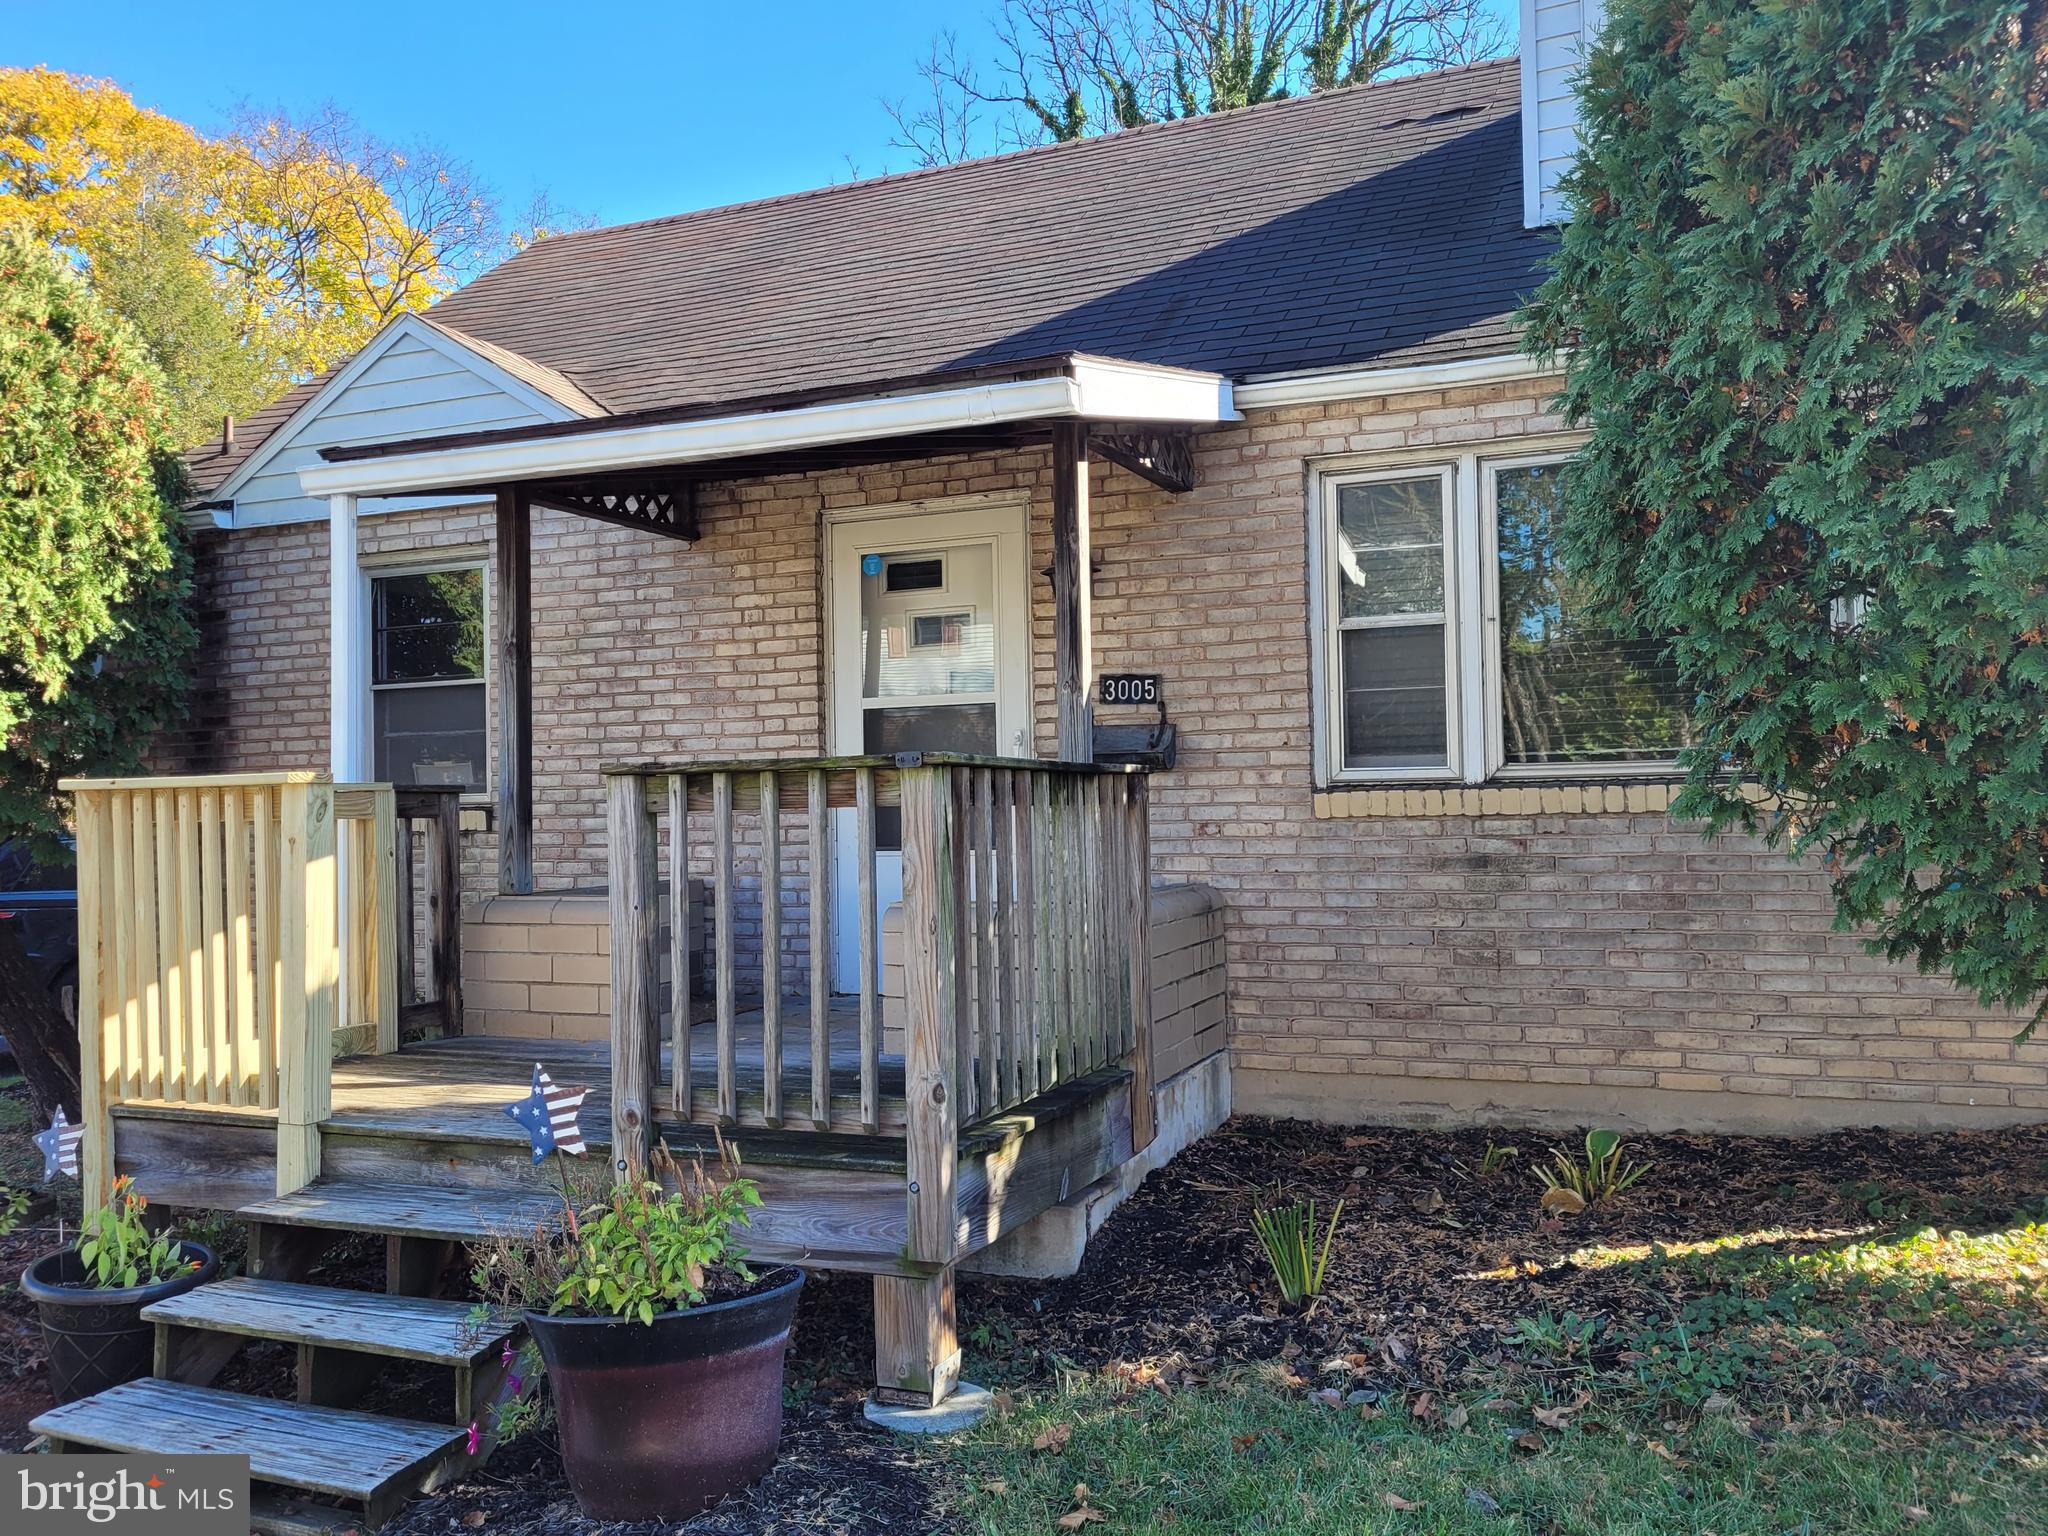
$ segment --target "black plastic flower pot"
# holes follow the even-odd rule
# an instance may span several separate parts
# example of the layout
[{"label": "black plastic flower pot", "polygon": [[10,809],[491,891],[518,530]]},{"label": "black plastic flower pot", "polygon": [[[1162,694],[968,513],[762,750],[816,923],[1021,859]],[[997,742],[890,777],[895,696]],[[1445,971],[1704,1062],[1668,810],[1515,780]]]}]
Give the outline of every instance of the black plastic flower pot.
[{"label": "black plastic flower pot", "polygon": [[567,1479],[584,1514],[598,1520],[686,1519],[761,1479],[775,1464],[781,1431],[784,1359],[804,1271],[785,1267],[763,1274],[760,1287],[745,1297],[656,1315],[652,1322],[525,1313],[546,1366],[554,1400]]},{"label": "black plastic flower pot", "polygon": [[208,1282],[216,1276],[219,1264],[211,1248],[190,1240],[180,1245],[185,1260],[198,1265],[162,1282],[106,1290],[85,1285],[86,1269],[75,1250],[58,1250],[37,1260],[22,1274],[22,1292],[37,1304],[49,1361],[49,1384],[56,1404],[68,1403],[152,1373],[155,1326],[139,1319],[142,1308]]}]

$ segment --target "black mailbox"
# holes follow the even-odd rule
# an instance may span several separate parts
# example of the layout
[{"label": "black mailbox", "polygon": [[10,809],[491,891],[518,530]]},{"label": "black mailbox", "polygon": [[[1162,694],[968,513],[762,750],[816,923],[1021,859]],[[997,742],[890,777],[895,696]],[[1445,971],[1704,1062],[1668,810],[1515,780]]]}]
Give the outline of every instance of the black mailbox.
[{"label": "black mailbox", "polygon": [[1177,728],[1168,720],[1163,681],[1158,674],[1113,674],[1104,674],[1097,680],[1096,709],[1157,709],[1157,720],[1146,723],[1096,723],[1093,732],[1094,760],[1099,763],[1163,770],[1173,768],[1177,755]]}]

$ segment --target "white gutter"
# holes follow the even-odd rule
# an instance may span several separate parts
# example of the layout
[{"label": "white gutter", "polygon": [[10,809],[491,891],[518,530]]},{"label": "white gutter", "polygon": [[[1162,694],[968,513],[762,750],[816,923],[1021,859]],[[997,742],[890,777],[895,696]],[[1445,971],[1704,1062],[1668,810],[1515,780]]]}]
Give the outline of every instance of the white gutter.
[{"label": "white gutter", "polygon": [[1237,420],[1230,381],[1217,375],[1077,359],[1070,374],[712,418],[458,446],[313,465],[299,471],[300,487],[309,495],[400,495],[455,487],[706,462],[844,443],[1036,419],[1071,418],[1201,425]]},{"label": "white gutter", "polygon": [[1509,382],[1562,375],[1561,363],[1534,359],[1520,354],[1507,354],[1444,363],[1392,368],[1346,368],[1273,376],[1236,385],[1233,402],[1242,410],[1342,401],[1499,382]]}]

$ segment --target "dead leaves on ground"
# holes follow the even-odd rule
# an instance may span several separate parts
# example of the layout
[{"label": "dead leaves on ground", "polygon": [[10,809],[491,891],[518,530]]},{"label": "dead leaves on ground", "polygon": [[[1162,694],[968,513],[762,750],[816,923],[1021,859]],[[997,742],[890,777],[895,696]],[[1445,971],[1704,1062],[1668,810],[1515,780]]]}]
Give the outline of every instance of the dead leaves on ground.
[{"label": "dead leaves on ground", "polygon": [[1073,1429],[1070,1423],[1060,1422],[1048,1426],[1032,1441],[1032,1449],[1037,1452],[1062,1452],[1072,1437]]},{"label": "dead leaves on ground", "polygon": [[1066,1531],[1082,1530],[1090,1523],[1107,1521],[1109,1517],[1105,1512],[1093,1505],[1091,1490],[1086,1483],[1076,1483],[1072,1491],[1073,1508],[1059,1517],[1056,1523],[1059,1529]]},{"label": "dead leaves on ground", "polygon": [[1582,1410],[1591,1400],[1591,1393],[1582,1391],[1569,1404],[1553,1405],[1539,1405],[1532,1409],[1532,1416],[1540,1426],[1555,1430],[1563,1430],[1573,1416]]}]

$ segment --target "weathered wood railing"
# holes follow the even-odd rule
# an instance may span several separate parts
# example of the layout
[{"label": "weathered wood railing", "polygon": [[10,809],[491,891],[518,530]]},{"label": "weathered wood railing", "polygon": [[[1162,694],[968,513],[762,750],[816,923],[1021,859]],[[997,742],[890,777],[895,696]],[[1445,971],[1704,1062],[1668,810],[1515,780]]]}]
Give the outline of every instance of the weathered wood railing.
[{"label": "weathered wood railing", "polygon": [[[681,1118],[730,1126],[907,1136],[914,1165],[949,1155],[961,1129],[1117,1061],[1139,1067],[1147,1116],[1149,847],[1145,777],[1122,769],[931,755],[607,767],[611,872],[614,1143],[624,1172],[637,1168],[650,1138],[661,1046],[659,929],[667,922],[669,977],[689,977],[688,871],[708,871],[713,911],[709,1084],[692,1084],[688,987],[676,984],[668,1031],[672,1065],[669,1110]],[[901,812],[907,1025],[901,1060],[884,1059],[877,971],[876,812]],[[834,878],[853,881],[856,966],[854,1060],[834,1082],[830,971]],[[741,1064],[741,1000],[759,995],[759,1078]],[[834,817],[852,817],[851,866],[834,869]],[[919,1198],[950,1201],[951,1174],[910,1178]],[[749,874],[759,919],[743,962],[739,938]],[[800,1022],[806,1064],[790,1069],[784,1028]],[[664,840],[669,881],[661,900]]]},{"label": "weathered wood railing", "polygon": [[436,1028],[444,1038],[463,1033],[463,1008],[460,893],[460,788],[456,786],[398,786],[394,795],[397,841],[396,875],[398,1026],[405,1039]]},{"label": "weathered wood railing", "polygon": [[330,1062],[339,1050],[395,1047],[398,1037],[399,923],[395,796],[391,785],[333,785],[320,775],[304,771],[201,777],[72,780],[79,905],[79,1005],[85,1188],[90,1202],[102,1199],[112,1176],[111,1107],[126,1102],[270,1110],[276,1114],[279,1192],[298,1188],[318,1171],[318,1126],[331,1110]]}]

